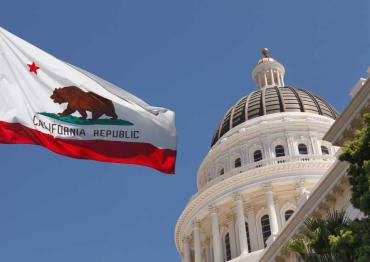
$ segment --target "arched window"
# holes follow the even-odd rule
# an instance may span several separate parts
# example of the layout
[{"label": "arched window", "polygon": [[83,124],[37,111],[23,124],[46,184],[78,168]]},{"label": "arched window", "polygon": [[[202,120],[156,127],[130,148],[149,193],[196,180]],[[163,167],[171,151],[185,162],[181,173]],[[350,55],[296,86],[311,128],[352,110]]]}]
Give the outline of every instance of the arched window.
[{"label": "arched window", "polygon": [[219,172],[219,175],[223,175],[224,173],[224,168],[221,168]]},{"label": "arched window", "polygon": [[298,145],[298,148],[299,154],[303,155],[307,155],[308,154],[308,150],[306,145],[301,143],[301,144]]},{"label": "arched window", "polygon": [[294,211],[292,210],[288,210],[284,213],[285,217],[285,221],[288,221],[291,216],[293,215]]},{"label": "arched window", "polygon": [[275,147],[275,151],[276,157],[281,157],[285,156],[285,151],[283,146],[282,145],[278,145]]},{"label": "arched window", "polygon": [[329,151],[327,147],[325,146],[321,146],[321,151],[323,155],[329,155]]},{"label": "arched window", "polygon": [[262,232],[264,244],[265,248],[266,246],[266,241],[271,234],[270,224],[269,217],[268,215],[265,215],[261,217],[261,222]]},{"label": "arched window", "polygon": [[256,150],[254,153],[254,162],[258,162],[258,161],[262,160],[262,154],[261,150]]},{"label": "arched window", "polygon": [[237,168],[241,166],[241,160],[242,159],[239,158],[235,159],[234,163],[234,167]]},{"label": "arched window", "polygon": [[249,252],[252,252],[251,249],[250,239],[249,232],[248,224],[249,223],[245,222],[245,226],[247,239],[247,243]]},{"label": "arched window", "polygon": [[228,232],[225,236],[225,245],[226,255],[226,259],[227,261],[231,260],[231,252],[230,237]]}]

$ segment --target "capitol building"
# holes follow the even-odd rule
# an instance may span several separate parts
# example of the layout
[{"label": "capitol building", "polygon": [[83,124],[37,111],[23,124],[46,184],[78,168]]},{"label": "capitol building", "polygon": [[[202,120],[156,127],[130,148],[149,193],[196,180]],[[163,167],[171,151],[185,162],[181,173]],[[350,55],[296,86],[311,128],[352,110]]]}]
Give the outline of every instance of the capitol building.
[{"label": "capitol building", "polygon": [[340,115],[329,103],[316,94],[301,88],[290,86],[284,82],[285,67],[271,56],[266,48],[262,51],[262,57],[257,63],[252,72],[252,77],[256,84],[256,89],[238,100],[232,107],[228,109],[216,129],[211,141],[211,148],[203,160],[199,168],[196,181],[198,190],[191,198],[177,221],[175,232],[175,243],[183,262],[222,262],[226,261],[241,262],[266,261],[298,261],[294,254],[287,253],[283,247],[287,239],[292,238],[302,230],[302,224],[306,216],[326,217],[328,210],[344,208],[351,219],[359,218],[362,214],[350,204],[350,188],[346,172],[348,164],[336,160],[344,141],[353,138],[353,130],[360,127],[362,113],[370,111],[370,83],[365,79],[360,79],[351,92],[352,101]]}]

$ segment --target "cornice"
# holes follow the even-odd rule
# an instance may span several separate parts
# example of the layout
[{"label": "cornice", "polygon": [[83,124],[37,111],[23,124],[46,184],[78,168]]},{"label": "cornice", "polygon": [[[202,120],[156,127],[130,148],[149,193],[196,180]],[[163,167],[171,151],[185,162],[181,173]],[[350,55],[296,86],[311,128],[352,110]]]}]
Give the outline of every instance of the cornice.
[{"label": "cornice", "polygon": [[340,115],[333,125],[331,127],[326,134],[323,139],[332,143],[336,145],[340,145],[341,143],[345,138],[347,129],[351,127],[352,122],[355,121],[359,114],[363,111],[365,107],[369,106],[370,98],[370,81],[368,78],[366,81],[350,102],[345,109]]}]

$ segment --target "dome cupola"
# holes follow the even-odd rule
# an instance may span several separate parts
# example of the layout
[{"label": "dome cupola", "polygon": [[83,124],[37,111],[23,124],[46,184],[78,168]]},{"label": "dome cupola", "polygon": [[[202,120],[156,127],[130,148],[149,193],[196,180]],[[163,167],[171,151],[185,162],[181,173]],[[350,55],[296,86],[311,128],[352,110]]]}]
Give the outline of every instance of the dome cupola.
[{"label": "dome cupola", "polygon": [[269,56],[269,51],[266,47],[262,51],[263,57],[260,59],[252,72],[252,77],[256,83],[259,90],[266,87],[273,87],[277,86],[280,87],[284,86],[284,80],[285,70],[284,66]]}]

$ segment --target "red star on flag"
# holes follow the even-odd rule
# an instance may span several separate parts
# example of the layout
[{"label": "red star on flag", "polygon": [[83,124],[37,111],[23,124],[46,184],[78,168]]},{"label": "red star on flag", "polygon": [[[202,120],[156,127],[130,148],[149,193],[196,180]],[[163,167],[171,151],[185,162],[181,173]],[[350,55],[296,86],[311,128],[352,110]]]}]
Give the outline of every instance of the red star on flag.
[{"label": "red star on flag", "polygon": [[29,71],[35,73],[37,76],[37,71],[39,68],[33,61],[32,64],[27,64],[29,68]]}]

